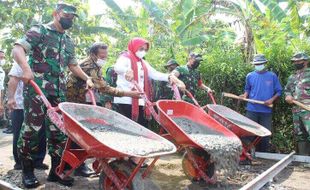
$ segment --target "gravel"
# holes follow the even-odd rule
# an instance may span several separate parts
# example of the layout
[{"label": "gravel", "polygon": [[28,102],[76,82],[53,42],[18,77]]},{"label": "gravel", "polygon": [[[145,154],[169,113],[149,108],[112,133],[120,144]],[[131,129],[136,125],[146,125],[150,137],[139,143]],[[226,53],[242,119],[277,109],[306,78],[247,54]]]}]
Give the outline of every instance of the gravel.
[{"label": "gravel", "polygon": [[158,153],[168,151],[172,151],[174,147],[162,140],[158,140],[149,138],[145,136],[135,133],[131,131],[120,128],[114,125],[105,125],[93,123],[86,121],[80,121],[81,124],[91,130],[97,139],[107,146],[120,152],[125,153],[131,155],[146,156],[150,154]]},{"label": "gravel", "polygon": [[239,159],[242,149],[241,141],[236,137],[225,137],[221,132],[216,131],[209,127],[193,121],[189,119],[182,117],[175,117],[172,121],[176,122],[179,127],[186,133],[196,142],[202,146],[203,146],[206,151],[211,155],[211,160],[215,162],[217,171],[222,174],[228,177],[233,175],[236,171],[238,169]]}]

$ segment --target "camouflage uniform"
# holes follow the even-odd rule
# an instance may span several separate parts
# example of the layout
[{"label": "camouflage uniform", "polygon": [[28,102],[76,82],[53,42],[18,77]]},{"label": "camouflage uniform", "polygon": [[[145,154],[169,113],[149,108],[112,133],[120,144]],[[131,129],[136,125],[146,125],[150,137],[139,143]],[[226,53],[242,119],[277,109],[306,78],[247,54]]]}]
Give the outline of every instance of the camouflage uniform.
[{"label": "camouflage uniform", "polygon": [[170,84],[166,82],[162,81],[156,81],[155,84],[155,90],[156,88],[155,95],[155,100],[166,99],[170,100],[173,99],[174,95],[173,89],[172,88]]},{"label": "camouflage uniform", "polygon": [[[199,71],[197,70],[199,69],[193,69],[187,66],[188,65],[184,65],[176,68],[175,70],[179,72],[179,74],[180,74],[178,78],[185,84],[187,90],[195,97],[195,95],[197,92],[198,87],[199,85],[199,81],[201,81],[201,76]],[[189,97],[184,94],[183,96],[182,94],[182,99],[188,102],[191,102],[192,104],[192,100]]]},{"label": "camouflage uniform", "polygon": [[[98,67],[96,63],[93,61],[91,57],[90,57],[86,59],[80,64],[81,69],[89,76],[93,79],[95,86],[95,94],[96,102],[100,102],[100,93],[104,93],[115,96],[123,96],[124,92],[108,85],[106,81],[103,80],[101,67]],[[73,74],[71,72],[68,78],[67,89],[67,100],[71,102],[81,103],[90,102],[91,102],[87,95],[87,98],[85,95],[87,91],[85,81],[77,77]]]},{"label": "camouflage uniform", "polygon": [[[287,83],[285,87],[285,94],[286,96],[290,95],[294,97],[295,100],[299,101],[304,104],[310,106],[310,68],[306,68],[305,70],[296,71],[296,73],[290,76]],[[310,141],[310,112],[301,108],[297,106],[294,106],[292,110],[293,112],[294,131],[296,135],[297,139],[297,141],[303,141],[307,140]],[[303,127],[300,123],[299,117],[301,117],[301,119],[305,127],[305,129],[300,127]]]},{"label": "camouflage uniform", "polygon": [[[53,23],[45,25],[36,25],[31,28],[22,39],[19,40],[15,43],[21,45],[29,56],[29,60],[28,62],[34,75],[34,80],[41,89],[44,94],[52,104],[54,106],[65,100],[66,83],[65,76],[68,64],[76,65],[77,63],[75,56],[74,44],[70,37],[66,34],[57,32]],[[25,119],[22,127],[18,144],[20,155],[27,159],[33,160],[34,154],[38,148],[38,132],[44,124],[46,127],[46,134],[48,141],[48,148],[50,156],[61,156],[66,140],[66,136],[54,125],[46,115],[46,107],[30,85],[25,87],[24,92]]]}]

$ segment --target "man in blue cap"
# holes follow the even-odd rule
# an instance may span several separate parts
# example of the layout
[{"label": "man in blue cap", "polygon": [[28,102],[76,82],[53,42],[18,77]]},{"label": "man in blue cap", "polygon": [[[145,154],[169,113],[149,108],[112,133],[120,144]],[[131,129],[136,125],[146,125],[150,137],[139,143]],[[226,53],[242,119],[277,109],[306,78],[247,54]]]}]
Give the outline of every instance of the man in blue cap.
[{"label": "man in blue cap", "polygon": [[[282,88],[278,78],[276,74],[270,71],[267,71],[266,66],[267,60],[264,55],[260,54],[259,55],[255,55],[252,63],[254,66],[255,70],[251,72],[246,76],[246,80],[245,91],[242,97],[257,100],[263,101],[266,105],[257,104],[248,102],[246,109],[247,110],[246,115],[247,117],[263,126],[269,130],[271,130],[272,122],[272,108],[267,106],[270,105],[279,97],[280,97],[282,92]],[[258,145],[255,150],[263,152],[268,152],[270,147],[270,137],[264,137]]]}]

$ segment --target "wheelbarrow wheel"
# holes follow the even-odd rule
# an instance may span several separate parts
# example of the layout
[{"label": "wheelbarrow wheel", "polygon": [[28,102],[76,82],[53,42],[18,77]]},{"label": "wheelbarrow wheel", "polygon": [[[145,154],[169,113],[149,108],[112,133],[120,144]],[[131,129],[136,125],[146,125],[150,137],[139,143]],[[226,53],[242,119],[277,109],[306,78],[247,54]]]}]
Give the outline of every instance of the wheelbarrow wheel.
[{"label": "wheelbarrow wheel", "polygon": [[[158,190],[160,189],[157,185],[153,183],[151,179],[148,178],[142,179],[142,175],[143,169],[136,174],[131,182],[126,188],[126,190]],[[117,160],[110,163],[110,165],[113,170],[122,182],[125,182],[133,171],[135,167],[131,162],[122,160],[122,161]],[[100,172],[99,184],[100,190],[115,190],[117,189],[113,182],[108,178],[104,172]]]},{"label": "wheelbarrow wheel", "polygon": [[[215,164],[213,163],[211,163],[210,156],[205,150],[199,149],[191,149],[192,152],[194,156],[194,160],[196,160],[196,162],[199,168],[210,178],[211,178],[214,176],[215,172]],[[182,167],[185,174],[190,180],[194,181],[198,181],[202,180],[201,176],[200,176],[198,171],[194,166],[190,160],[186,151],[183,156],[182,163]]]},{"label": "wheelbarrow wheel", "polygon": [[[114,161],[109,164],[110,166],[113,170],[116,175],[122,183],[125,183],[129,177],[131,172],[131,167],[124,161],[120,161],[116,160],[118,161]],[[117,188],[116,186],[110,178],[102,171],[100,174],[99,181],[99,190],[117,190]],[[131,182],[126,188],[126,190],[134,190]]]}]

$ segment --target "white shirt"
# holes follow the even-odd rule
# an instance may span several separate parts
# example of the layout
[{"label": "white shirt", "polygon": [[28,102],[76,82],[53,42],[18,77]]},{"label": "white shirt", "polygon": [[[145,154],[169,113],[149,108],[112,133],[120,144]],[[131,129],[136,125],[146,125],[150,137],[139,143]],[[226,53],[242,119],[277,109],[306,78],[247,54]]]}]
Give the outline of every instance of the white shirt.
[{"label": "white shirt", "polygon": [[[114,69],[117,74],[118,74],[116,84],[117,84],[116,88],[117,88],[124,91],[131,91],[134,87],[134,85],[130,82],[125,79],[125,75],[127,71],[131,70],[131,60],[127,57],[121,55],[116,62],[115,66],[114,64]],[[148,70],[148,75],[150,79],[162,81],[168,81],[168,74],[162,73],[155,70],[148,62],[144,60],[144,62]],[[138,83],[141,89],[144,89],[144,75],[143,68],[141,62],[137,62],[138,70]],[[121,104],[132,104],[132,98],[130,97],[114,97],[114,103]],[[140,107],[145,105],[144,99],[139,99],[139,103]]]},{"label": "white shirt", "polygon": [[[24,109],[24,103],[23,105],[24,100],[23,93],[23,88],[24,86],[22,81],[20,80],[18,83],[17,88],[15,93],[16,109]],[[12,67],[8,75],[11,76],[15,77],[19,77],[19,78],[23,76],[23,72],[20,66],[15,62],[14,62]]]},{"label": "white shirt", "polygon": [[0,90],[4,90],[4,84],[5,76],[5,72],[1,66],[0,69]]}]

